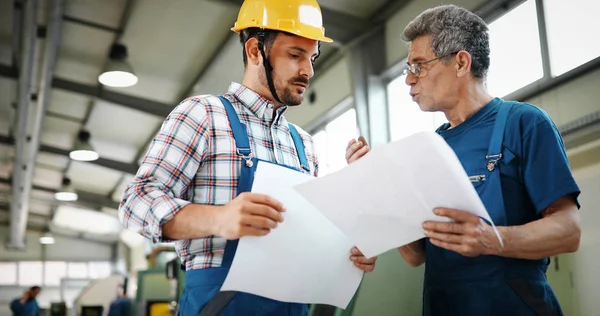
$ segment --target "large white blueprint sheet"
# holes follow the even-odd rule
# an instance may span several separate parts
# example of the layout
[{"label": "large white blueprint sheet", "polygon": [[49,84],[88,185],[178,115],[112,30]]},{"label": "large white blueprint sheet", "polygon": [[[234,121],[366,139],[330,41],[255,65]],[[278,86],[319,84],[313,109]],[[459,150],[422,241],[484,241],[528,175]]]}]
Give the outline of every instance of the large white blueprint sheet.
[{"label": "large white blueprint sheet", "polygon": [[341,231],[292,188],[295,184],[309,181],[315,178],[290,169],[268,163],[259,162],[255,175],[252,192],[267,194],[283,203],[287,211],[283,213],[284,221],[264,237],[245,237],[241,238],[228,275],[221,290],[233,290],[246,292],[285,302],[330,304],[345,309],[357,289],[364,273],[350,261],[350,252],[353,245]]},{"label": "large white blueprint sheet", "polygon": [[433,213],[434,208],[441,207],[463,210],[477,215],[491,222],[491,219],[456,155],[441,136],[432,132],[421,132],[374,150],[362,158],[336,173],[305,183],[297,185],[295,189],[345,233],[354,244],[368,257],[375,256],[391,249],[425,237],[422,227],[423,221],[451,221],[447,218],[438,216]]}]

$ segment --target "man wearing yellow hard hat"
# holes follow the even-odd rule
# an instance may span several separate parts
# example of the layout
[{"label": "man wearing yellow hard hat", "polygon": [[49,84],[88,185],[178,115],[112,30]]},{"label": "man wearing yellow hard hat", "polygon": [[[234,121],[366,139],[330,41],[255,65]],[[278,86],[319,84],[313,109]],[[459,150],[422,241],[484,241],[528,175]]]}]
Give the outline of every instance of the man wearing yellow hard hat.
[{"label": "man wearing yellow hard hat", "polygon": [[[240,34],[245,70],[242,84],[232,83],[227,93],[217,96],[195,96],[182,101],[168,116],[153,141],[135,178],[125,191],[119,210],[119,217],[124,226],[157,242],[174,241],[186,275],[185,287],[180,303],[179,315],[308,315],[307,305],[281,302],[245,293],[219,292],[235,254],[238,238],[245,236],[265,236],[282,221],[283,204],[265,195],[250,193],[254,171],[259,160],[279,164],[316,176],[318,172],[318,163],[311,136],[300,128],[288,122],[283,114],[289,106],[299,105],[313,75],[313,64],[319,53],[319,42],[333,42],[324,32],[320,7],[315,0],[245,0],[232,30]],[[367,259],[355,247],[348,256],[357,267],[367,272],[374,270],[375,258]]]}]

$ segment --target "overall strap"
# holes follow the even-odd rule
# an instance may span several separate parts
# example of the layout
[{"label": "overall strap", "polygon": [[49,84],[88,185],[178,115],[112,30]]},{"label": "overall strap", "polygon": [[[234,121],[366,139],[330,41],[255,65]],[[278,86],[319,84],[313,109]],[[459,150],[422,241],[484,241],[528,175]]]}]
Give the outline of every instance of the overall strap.
[{"label": "overall strap", "polygon": [[[236,153],[244,159],[246,162],[241,164],[241,171],[237,189],[236,196],[242,193],[251,191],[253,180],[253,171],[252,167],[254,166],[253,157],[245,124],[241,123],[237,113],[231,103],[227,99],[222,96],[218,96],[225,108],[232,131],[236,146]],[[226,245],[221,266],[224,267],[230,267],[237,248],[238,240],[226,241]]]},{"label": "overall strap", "polygon": [[225,108],[232,130],[233,135],[236,145],[236,153],[240,156],[245,160],[248,167],[252,167],[253,164],[252,159],[253,157],[245,124],[241,123],[237,113],[230,102],[223,96],[219,96],[219,98],[223,104]]},{"label": "overall strap", "polygon": [[306,172],[310,172],[310,169],[306,155],[303,141],[299,133],[293,124],[289,123],[288,124],[289,128],[296,150],[298,154],[298,158],[302,169]]},{"label": "overall strap", "polygon": [[[253,157],[245,124],[241,123],[238,115],[231,103],[222,96],[218,96],[225,108],[232,131],[236,146],[236,153],[243,158],[246,162],[241,164],[241,171],[237,189],[236,195],[250,191],[253,183],[253,168],[255,159]],[[205,305],[199,312],[199,316],[217,316],[233,298],[237,292],[235,291],[218,291]],[[221,266],[228,269],[231,265],[238,245],[238,240],[227,240]]]},{"label": "overall strap", "polygon": [[488,159],[487,169],[491,172],[495,169],[497,162],[502,159],[502,146],[505,129],[508,115],[514,103],[511,102],[500,105],[497,113],[493,128],[489,147],[488,152],[485,159]]}]

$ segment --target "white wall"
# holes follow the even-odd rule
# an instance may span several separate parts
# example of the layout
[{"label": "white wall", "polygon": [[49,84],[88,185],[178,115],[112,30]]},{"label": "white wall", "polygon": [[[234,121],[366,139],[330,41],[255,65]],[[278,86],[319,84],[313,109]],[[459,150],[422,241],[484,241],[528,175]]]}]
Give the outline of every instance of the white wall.
[{"label": "white wall", "polygon": [[580,200],[581,206],[580,212],[582,229],[582,242],[579,251],[573,255],[573,280],[574,290],[573,297],[574,315],[596,315],[600,309],[600,302],[598,299],[598,284],[600,284],[600,273],[598,273],[598,262],[600,256],[600,214],[598,211],[598,205],[600,205],[600,163],[596,164],[585,168],[578,169],[574,171],[576,179],[582,191]]},{"label": "white wall", "polygon": [[600,98],[600,69],[598,69],[547,92],[541,95],[535,97],[526,101],[544,108],[559,127],[560,126],[567,123],[589,114],[600,110],[600,106],[598,102]]}]

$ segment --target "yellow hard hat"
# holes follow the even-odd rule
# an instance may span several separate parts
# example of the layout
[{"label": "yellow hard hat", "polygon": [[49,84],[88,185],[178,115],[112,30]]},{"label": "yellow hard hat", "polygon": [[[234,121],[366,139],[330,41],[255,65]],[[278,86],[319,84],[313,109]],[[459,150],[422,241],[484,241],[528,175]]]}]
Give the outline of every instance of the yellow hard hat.
[{"label": "yellow hard hat", "polygon": [[322,15],[321,10],[316,0],[245,0],[239,12],[237,20],[231,30],[237,32],[250,28],[260,28],[287,32],[299,36],[319,41],[333,43],[333,39],[326,37],[322,21]]}]

